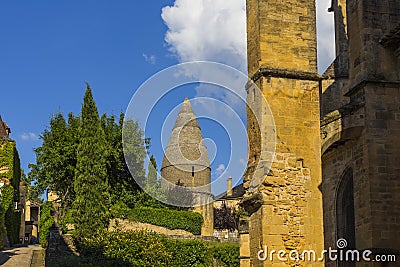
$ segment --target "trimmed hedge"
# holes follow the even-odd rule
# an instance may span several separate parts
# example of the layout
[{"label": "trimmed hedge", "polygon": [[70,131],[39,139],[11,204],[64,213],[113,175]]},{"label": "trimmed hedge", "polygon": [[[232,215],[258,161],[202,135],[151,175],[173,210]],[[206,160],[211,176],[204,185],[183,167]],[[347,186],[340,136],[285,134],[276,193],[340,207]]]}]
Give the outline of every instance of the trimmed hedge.
[{"label": "trimmed hedge", "polygon": [[168,253],[172,256],[168,266],[212,266],[213,258],[211,251],[207,247],[206,242],[199,240],[186,240],[178,239],[164,238],[163,241],[164,244]]},{"label": "trimmed hedge", "polygon": [[240,253],[239,248],[239,244],[229,243],[221,243],[217,244],[217,243],[212,246],[210,246],[210,250],[213,257],[217,261],[218,265],[218,266],[231,267],[236,266],[240,266],[240,261],[239,257]]},{"label": "trimmed hedge", "polygon": [[117,265],[138,266],[168,266],[168,264],[171,260],[171,255],[168,253],[164,244],[162,236],[152,232],[141,230],[143,231],[132,231],[122,232],[118,231],[110,232],[106,232],[88,241],[83,250],[83,254],[92,256],[95,255],[100,255],[96,258],[101,258],[100,254],[109,259],[114,260]]},{"label": "trimmed hedge", "polygon": [[196,235],[200,235],[203,222],[203,218],[201,214],[195,212],[185,211],[172,210],[165,208],[138,207],[137,207],[128,212],[126,217],[131,220],[155,225],[164,227],[170,229],[170,230],[179,229],[185,230],[192,233]]},{"label": "trimmed hedge", "polygon": [[239,266],[239,246],[236,244],[208,242],[201,240],[192,240],[172,239],[160,234],[150,231],[143,230],[139,231],[128,231],[124,232],[118,231],[109,232],[105,231],[80,245],[81,249],[81,256],[69,256],[64,258],[52,259],[52,262],[45,262],[50,267],[55,266],[59,267],[94,266],[98,267],[109,266],[161,267],[210,267],[214,266],[223,267],[234,267]]}]

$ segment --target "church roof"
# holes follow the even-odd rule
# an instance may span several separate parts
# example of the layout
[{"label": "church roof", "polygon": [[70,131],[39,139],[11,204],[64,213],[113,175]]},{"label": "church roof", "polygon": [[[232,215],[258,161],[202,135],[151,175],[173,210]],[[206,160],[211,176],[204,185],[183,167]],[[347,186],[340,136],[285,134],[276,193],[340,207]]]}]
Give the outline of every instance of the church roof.
[{"label": "church roof", "polygon": [[202,132],[190,102],[186,97],[182,105],[174,126],[171,135],[168,145],[165,150],[164,161],[163,159],[162,168],[173,165],[175,166],[179,165],[179,167],[186,171],[191,171],[193,165],[209,168],[210,164],[207,150],[202,137]]}]

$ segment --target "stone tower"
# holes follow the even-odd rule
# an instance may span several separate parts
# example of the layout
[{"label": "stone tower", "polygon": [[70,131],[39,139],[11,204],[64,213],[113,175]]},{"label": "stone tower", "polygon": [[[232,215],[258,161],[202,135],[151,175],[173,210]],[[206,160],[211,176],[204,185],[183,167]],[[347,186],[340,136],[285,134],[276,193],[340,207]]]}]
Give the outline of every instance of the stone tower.
[{"label": "stone tower", "polygon": [[161,176],[165,181],[162,180],[162,188],[168,188],[167,181],[173,185],[179,185],[191,188],[194,198],[196,206],[193,210],[203,215],[204,221],[202,232],[202,236],[212,236],[213,232],[213,216],[211,186],[211,174],[210,163],[207,150],[203,140],[202,133],[195,114],[189,101],[186,97],[182,105],[171,134],[169,142],[166,148],[161,170]]},{"label": "stone tower", "polygon": [[[241,247],[241,251],[247,251],[249,255],[241,254],[241,266],[294,266],[295,262],[278,260],[276,253],[271,261],[269,255],[265,261],[258,260],[257,253],[262,249],[292,251],[314,250],[320,253],[323,249],[322,195],[319,189],[321,181],[320,122],[319,95],[319,78],[317,71],[315,1],[311,0],[302,1],[294,0],[247,0],[248,72],[250,77],[260,89],[269,104],[275,124],[276,132],[276,148],[274,157],[268,149],[271,138],[266,135],[265,128],[271,124],[271,118],[264,115],[266,107],[260,106],[256,90],[248,90],[247,102],[258,114],[248,114],[249,155],[247,171],[244,178],[246,193],[242,205],[250,213],[248,229],[249,235],[249,250]],[[324,262],[313,262],[299,261],[297,266],[323,266]],[[260,179],[264,181],[259,188],[251,188],[251,179]],[[264,167],[272,161],[271,168]],[[258,118],[259,128],[257,126],[256,118]]]}]

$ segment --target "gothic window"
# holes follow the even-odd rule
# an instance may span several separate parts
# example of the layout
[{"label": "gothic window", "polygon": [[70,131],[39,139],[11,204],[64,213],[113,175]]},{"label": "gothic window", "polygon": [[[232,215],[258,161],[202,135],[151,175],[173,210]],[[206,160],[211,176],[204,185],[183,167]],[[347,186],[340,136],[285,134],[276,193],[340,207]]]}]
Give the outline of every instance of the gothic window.
[{"label": "gothic window", "polygon": [[[345,171],[345,172],[338,188],[336,199],[336,213],[337,235],[337,239],[344,238],[347,242],[347,246],[343,250],[351,249],[355,249],[356,245],[355,234],[355,224],[354,201],[353,174],[352,168]],[[339,259],[338,264],[339,267],[356,267],[355,262],[345,260],[341,261]]]}]

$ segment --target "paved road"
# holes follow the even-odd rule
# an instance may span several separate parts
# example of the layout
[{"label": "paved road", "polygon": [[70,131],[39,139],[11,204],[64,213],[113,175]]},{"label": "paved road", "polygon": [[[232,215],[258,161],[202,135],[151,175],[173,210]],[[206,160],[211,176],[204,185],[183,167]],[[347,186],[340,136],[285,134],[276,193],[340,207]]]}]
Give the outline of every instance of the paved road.
[{"label": "paved road", "polygon": [[0,252],[0,266],[5,267],[30,267],[33,254],[35,254],[34,260],[35,262],[35,267],[39,267],[43,266],[41,258],[42,259],[44,254],[44,250],[38,245],[32,245],[28,246],[14,248],[6,249]]}]

